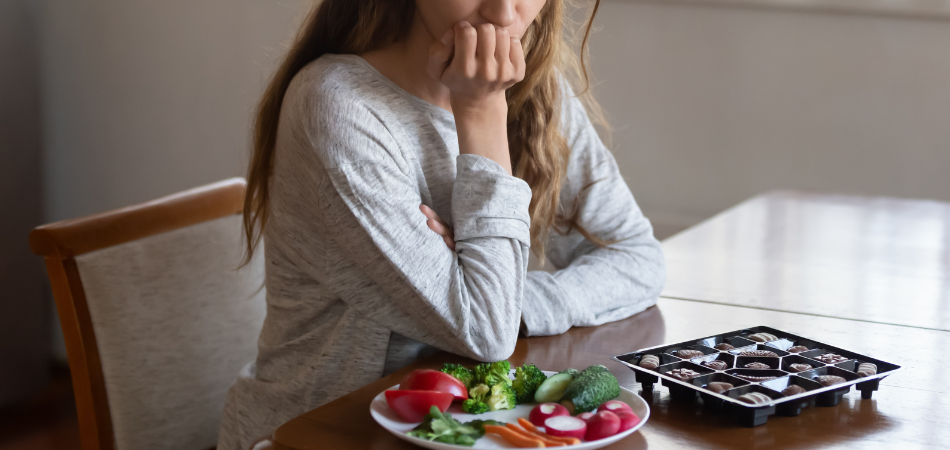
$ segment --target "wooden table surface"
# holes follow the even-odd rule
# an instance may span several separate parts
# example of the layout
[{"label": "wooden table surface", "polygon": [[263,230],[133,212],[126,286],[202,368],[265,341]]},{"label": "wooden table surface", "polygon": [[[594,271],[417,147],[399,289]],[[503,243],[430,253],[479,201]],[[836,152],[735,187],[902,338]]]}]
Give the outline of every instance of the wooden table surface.
[{"label": "wooden table surface", "polygon": [[[514,365],[529,361],[548,371],[604,363],[623,385],[645,396],[652,409],[650,420],[640,431],[613,445],[611,449],[676,448],[806,449],[825,448],[887,449],[950,448],[950,380],[943,362],[950,360],[950,229],[950,205],[937,202],[775,192],[756,197],[664,242],[669,278],[659,305],[626,320],[591,328],[575,328],[559,336],[520,339],[510,360]],[[885,379],[871,400],[861,400],[860,392],[852,390],[837,407],[811,407],[796,417],[771,416],[767,424],[756,428],[738,427],[730,417],[705,412],[697,405],[671,402],[664,386],[644,394],[630,370],[608,358],[642,348],[702,337],[757,325],[767,325],[903,366],[903,370]],[[419,368],[439,368],[445,362],[475,363],[450,354],[440,354],[414,364],[282,425],[274,434],[277,449],[363,449],[418,448],[396,438],[375,423],[368,412],[371,400],[381,391],[396,384],[407,372]]]},{"label": "wooden table surface", "polygon": [[[898,364],[905,368],[884,380],[872,399],[862,400],[858,391],[852,390],[837,407],[811,407],[797,417],[772,416],[766,425],[754,428],[738,427],[729,417],[706,413],[699,406],[670,402],[667,389],[658,385],[647,399],[653,409],[648,422],[640,431],[613,445],[611,449],[674,448],[862,448],[946,448],[950,435],[950,386],[942,361],[950,360],[950,333],[939,331],[663,298],[658,306],[628,319],[594,328],[575,328],[560,336],[520,339],[511,363],[531,362],[546,370],[561,370],[568,367],[582,368],[594,364],[604,364],[617,376],[623,386],[642,393],[631,370],[610,360],[611,356],[654,345],[685,340],[756,325],[768,325]],[[396,438],[375,423],[368,412],[371,400],[381,391],[397,383],[409,371],[419,368],[439,368],[443,362],[471,362],[449,354],[441,354],[413,365],[286,423],[274,433],[278,449],[404,449],[418,448]]]},{"label": "wooden table surface", "polygon": [[663,245],[669,273],[663,296],[670,297],[944,330],[950,330],[950,204],[932,201],[806,194],[793,192],[774,192],[751,199],[665,241]]}]

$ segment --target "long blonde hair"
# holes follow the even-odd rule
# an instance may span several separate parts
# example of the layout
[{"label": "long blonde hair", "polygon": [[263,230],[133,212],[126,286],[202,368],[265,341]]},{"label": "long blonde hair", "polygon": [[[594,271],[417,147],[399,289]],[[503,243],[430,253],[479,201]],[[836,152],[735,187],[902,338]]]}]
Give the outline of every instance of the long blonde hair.
[{"label": "long blonde hair", "polygon": [[[522,38],[525,51],[526,73],[525,79],[508,89],[508,140],[514,175],[526,181],[533,193],[529,208],[531,244],[534,253],[544,260],[544,245],[552,228],[563,235],[575,229],[600,247],[606,242],[588,232],[578,223],[576,211],[565,215],[558,208],[561,188],[566,174],[570,150],[560,128],[562,77],[573,83],[583,83],[578,95],[587,94],[589,86],[585,57],[587,43],[600,0],[595,0],[580,43],[580,58],[576,57],[570,41],[563,38],[565,3],[574,0],[548,0]],[[293,77],[307,64],[325,54],[362,54],[404,39],[408,33],[415,14],[415,0],[324,0],[316,6],[305,22],[264,93],[257,110],[253,139],[253,152],[248,170],[243,217],[246,246],[245,263],[249,261],[260,240],[269,215],[269,181],[272,174],[279,116],[284,95]],[[599,109],[588,95],[585,102],[596,118],[600,118]]]}]

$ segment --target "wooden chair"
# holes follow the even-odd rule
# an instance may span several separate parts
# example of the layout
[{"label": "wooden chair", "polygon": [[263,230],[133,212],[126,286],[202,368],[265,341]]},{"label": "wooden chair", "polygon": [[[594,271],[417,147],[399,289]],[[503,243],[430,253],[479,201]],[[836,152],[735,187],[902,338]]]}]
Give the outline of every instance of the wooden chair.
[{"label": "wooden chair", "polygon": [[83,450],[198,449],[214,448],[226,393],[242,367],[256,357],[257,339],[265,313],[262,251],[258,251],[250,264],[237,271],[243,253],[241,223],[245,182],[239,177],[114,211],[37,227],[29,234],[32,252],[44,257],[65,339],[76,402]]}]

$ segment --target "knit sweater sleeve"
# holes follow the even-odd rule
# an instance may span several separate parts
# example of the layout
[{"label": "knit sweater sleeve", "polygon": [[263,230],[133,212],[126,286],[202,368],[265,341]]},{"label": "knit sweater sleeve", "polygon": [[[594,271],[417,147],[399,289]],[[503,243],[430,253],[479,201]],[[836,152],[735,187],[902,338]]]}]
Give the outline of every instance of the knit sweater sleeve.
[{"label": "knit sweater sleeve", "polygon": [[522,315],[529,336],[560,334],[575,326],[594,326],[628,317],[655,304],[665,282],[665,263],[659,242],[654,238],[651,223],[642,213],[623,178],[613,157],[599,138],[581,103],[567,87],[562,111],[564,132],[572,151],[566,180],[561,197],[562,211],[567,214],[577,213],[578,221],[589,233],[611,243],[607,248],[599,248],[576,231],[550,239],[549,251],[561,255],[565,263],[556,272],[532,271],[527,274]]}]

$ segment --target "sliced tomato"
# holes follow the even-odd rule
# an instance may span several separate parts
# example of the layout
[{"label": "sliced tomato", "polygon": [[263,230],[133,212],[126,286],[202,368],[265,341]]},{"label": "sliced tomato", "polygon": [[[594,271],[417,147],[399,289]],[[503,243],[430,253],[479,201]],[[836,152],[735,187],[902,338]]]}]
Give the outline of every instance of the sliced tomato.
[{"label": "sliced tomato", "polygon": [[400,390],[427,390],[445,392],[453,394],[456,400],[463,401],[468,399],[468,392],[464,384],[456,378],[446,373],[440,371],[427,369],[419,369],[410,373],[404,378],[400,384]]},{"label": "sliced tomato", "polygon": [[428,414],[432,406],[436,406],[441,412],[445,412],[452,403],[454,396],[450,393],[427,390],[389,390],[385,391],[386,400],[390,408],[394,410],[399,416],[409,422],[421,422],[426,414]]}]

